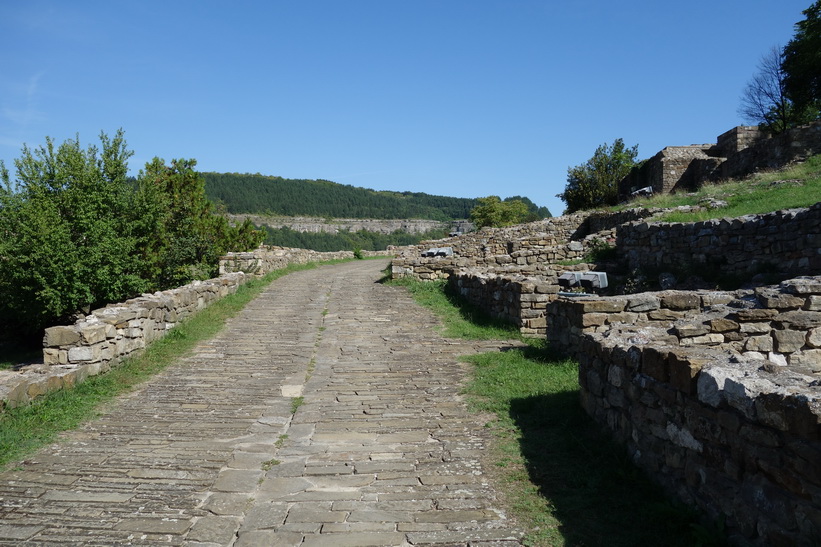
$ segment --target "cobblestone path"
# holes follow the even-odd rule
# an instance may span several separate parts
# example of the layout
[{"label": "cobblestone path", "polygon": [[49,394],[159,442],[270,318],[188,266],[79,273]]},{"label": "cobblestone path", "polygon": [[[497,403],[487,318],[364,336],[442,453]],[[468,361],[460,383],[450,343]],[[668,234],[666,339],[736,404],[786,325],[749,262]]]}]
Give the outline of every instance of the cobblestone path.
[{"label": "cobblestone path", "polygon": [[386,261],[359,261],[290,274],[274,282],[215,338],[203,344],[189,357],[109,407],[104,414],[0,476],[0,545],[161,545],[208,546],[375,545],[518,545],[519,534],[504,514],[480,462],[485,444],[482,417],[467,412],[458,392],[466,372],[457,355],[491,349],[493,345],[445,340],[435,332],[436,320],[399,289],[377,284]]}]

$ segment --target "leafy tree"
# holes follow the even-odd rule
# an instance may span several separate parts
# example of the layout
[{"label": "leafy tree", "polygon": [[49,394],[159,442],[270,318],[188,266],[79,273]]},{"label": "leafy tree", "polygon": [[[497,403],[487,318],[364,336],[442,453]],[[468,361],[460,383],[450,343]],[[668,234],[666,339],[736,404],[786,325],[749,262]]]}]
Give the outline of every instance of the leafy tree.
[{"label": "leafy tree", "polygon": [[785,48],[783,62],[785,92],[798,109],[812,108],[818,114],[821,103],[821,0],[817,0],[803,12],[805,19],[795,24],[795,35]]},{"label": "leafy tree", "polygon": [[638,146],[626,147],[622,139],[618,137],[612,145],[602,144],[596,150],[592,158],[583,164],[568,168],[567,184],[563,193],[556,195],[567,204],[567,213],[610,205],[618,204],[618,184],[627,175],[634,164],[638,151]]},{"label": "leafy tree", "polygon": [[249,221],[236,228],[230,226],[225,215],[216,215],[214,205],[206,198],[204,178],[195,170],[196,159],[174,159],[168,167],[162,159],[155,157],[140,173],[138,180],[138,201],[143,208],[144,223],[140,234],[139,251],[149,268],[145,273],[155,286],[163,288],[178,286],[194,279],[207,279],[217,274],[218,257],[230,250],[246,250],[258,246],[265,234],[257,231]]},{"label": "leafy tree", "polygon": [[470,214],[471,221],[479,228],[487,226],[494,227],[504,227],[522,223],[527,221],[529,214],[527,205],[522,201],[517,199],[508,201],[503,201],[497,196],[492,195],[484,198],[478,198],[479,205],[474,208]]},{"label": "leafy tree", "polygon": [[806,107],[800,108],[796,107],[786,94],[785,83],[785,74],[783,68],[781,48],[773,47],[759,61],[758,72],[748,83],[743,92],[739,112],[745,119],[757,124],[763,129],[774,134],[780,133],[790,128],[810,121],[816,117],[813,109]]},{"label": "leafy tree", "polygon": [[45,145],[32,150],[24,145],[21,158],[15,160],[16,178],[14,185],[5,166],[0,163],[0,173],[5,187],[0,196],[0,257],[3,274],[0,278],[0,315],[33,333],[48,324],[65,318],[78,310],[128,297],[145,289],[147,285],[139,274],[141,265],[132,258],[137,240],[132,231],[133,210],[127,174],[127,160],[133,154],[127,150],[122,129],[113,138],[100,134],[101,150],[92,145],[83,150],[78,139],[68,140],[58,147],[48,138]]}]

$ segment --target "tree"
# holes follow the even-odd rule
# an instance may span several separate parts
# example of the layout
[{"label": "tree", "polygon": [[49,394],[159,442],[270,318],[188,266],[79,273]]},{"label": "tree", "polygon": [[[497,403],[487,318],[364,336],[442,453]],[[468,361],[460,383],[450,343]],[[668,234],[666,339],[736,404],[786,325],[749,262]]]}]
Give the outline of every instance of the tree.
[{"label": "tree", "polygon": [[242,251],[254,248],[262,242],[264,233],[255,229],[249,220],[238,227],[231,227],[225,215],[215,214],[214,205],[206,198],[204,178],[195,170],[196,159],[175,159],[168,165],[160,158],[155,157],[140,173],[138,180],[138,202],[142,208],[143,225],[140,234],[138,249],[149,269],[144,274],[159,288],[175,287],[195,279],[207,279],[217,274],[218,258],[227,251]]},{"label": "tree", "polygon": [[806,18],[795,25],[796,30],[793,38],[784,49],[783,64],[785,92],[798,109],[813,109],[817,116],[821,102],[821,0],[818,0],[803,12]]},{"label": "tree", "polygon": [[568,168],[567,184],[563,193],[556,195],[567,204],[567,213],[609,205],[614,205],[618,203],[618,184],[627,175],[634,164],[638,151],[637,145],[627,149],[622,139],[618,137],[612,145],[602,144],[596,150],[592,158],[583,164]]},{"label": "tree", "polygon": [[519,199],[502,201],[498,196],[489,196],[487,197],[478,199],[479,204],[470,213],[470,218],[477,228],[488,226],[493,227],[504,227],[522,223],[527,220],[529,213],[527,205]]},{"label": "tree", "polygon": [[786,94],[781,48],[773,46],[760,60],[758,66],[758,72],[748,83],[742,95],[739,114],[748,121],[758,124],[763,129],[774,134],[780,133],[792,127],[811,121],[815,116],[811,108],[797,108]]},{"label": "tree", "polygon": [[131,187],[127,179],[127,160],[133,154],[127,150],[122,129],[111,139],[102,132],[100,138],[102,149],[92,146],[82,150],[78,139],[66,141],[58,147],[48,137],[45,145],[32,150],[24,145],[21,158],[15,160],[16,178],[14,185],[4,164],[0,166],[0,173],[5,187],[0,197],[0,259],[3,274],[0,278],[0,315],[31,333],[49,324],[66,318],[76,311],[132,296],[148,287],[139,274],[142,266],[132,258],[136,240],[132,231],[133,208],[130,198]]}]

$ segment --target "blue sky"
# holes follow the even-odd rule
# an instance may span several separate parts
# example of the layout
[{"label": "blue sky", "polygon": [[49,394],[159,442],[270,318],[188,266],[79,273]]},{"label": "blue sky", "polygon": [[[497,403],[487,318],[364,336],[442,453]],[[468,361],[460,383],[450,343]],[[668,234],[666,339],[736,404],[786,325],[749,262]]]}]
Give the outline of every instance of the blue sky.
[{"label": "blue sky", "polygon": [[555,195],[564,189],[568,167],[584,163],[599,145],[622,137],[628,145],[639,144],[639,158],[650,157],[666,146],[713,142],[718,135],[744,121],[737,114],[739,99],[759,60],[772,45],[785,45],[812,0],[692,0],[688,2],[577,0],[409,0],[122,1],[0,0],[0,157],[11,170],[23,144],[38,146],[49,136],[60,142],[79,134],[82,145],[99,143],[98,134],[124,128],[129,148],[136,152],[129,165],[135,174],[150,158],[195,158],[201,171],[257,173],[294,178],[322,179],[379,190],[412,191],[463,197],[524,195],[558,215],[565,206]]}]

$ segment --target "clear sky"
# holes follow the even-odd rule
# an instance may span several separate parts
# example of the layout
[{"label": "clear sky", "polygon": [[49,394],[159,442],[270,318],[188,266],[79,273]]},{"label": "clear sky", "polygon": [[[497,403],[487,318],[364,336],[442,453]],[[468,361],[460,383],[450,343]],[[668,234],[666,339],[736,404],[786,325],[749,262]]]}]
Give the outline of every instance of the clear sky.
[{"label": "clear sky", "polygon": [[769,47],[786,44],[811,0],[620,0],[300,0],[166,1],[0,0],[0,157],[11,170],[23,144],[39,146],[49,135],[59,143],[78,134],[83,145],[99,144],[98,135],[124,129],[129,148],[136,153],[129,164],[134,175],[150,158],[195,158],[201,171],[257,173],[293,178],[321,179],[379,190],[414,191],[461,197],[525,195],[558,216],[565,206],[554,196],[565,188],[567,168],[587,161],[599,145],[622,137],[627,145],[639,144],[639,158],[650,157],[666,146],[713,142],[718,135],[744,122],[738,115],[739,97]]}]

